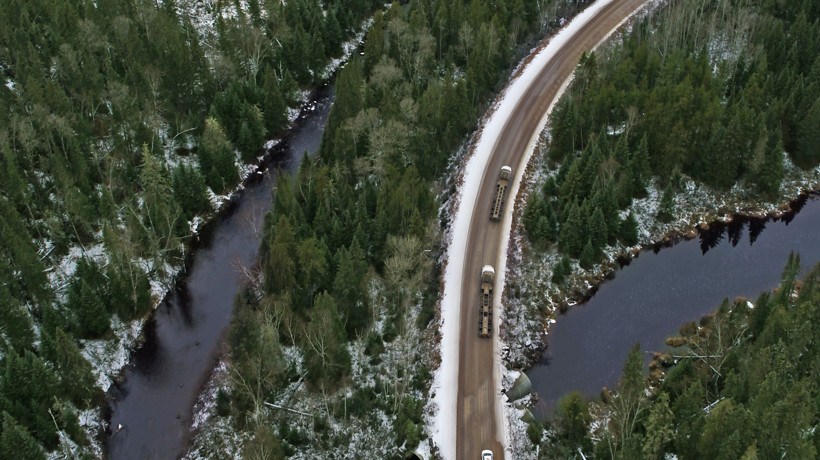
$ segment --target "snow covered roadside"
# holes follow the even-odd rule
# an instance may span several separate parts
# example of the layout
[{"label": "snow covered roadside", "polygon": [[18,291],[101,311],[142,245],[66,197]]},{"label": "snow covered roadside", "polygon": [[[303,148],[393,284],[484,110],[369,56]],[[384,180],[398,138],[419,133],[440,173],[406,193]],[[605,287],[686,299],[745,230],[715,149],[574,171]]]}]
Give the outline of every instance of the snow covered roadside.
[{"label": "snow covered roadside", "polygon": [[[820,192],[820,166],[808,171],[801,171],[792,163],[784,151],[785,176],[777,197],[764,199],[751,192],[747,183],[736,184],[730,191],[714,190],[685,176],[681,177],[678,185],[682,191],[675,199],[676,213],[671,223],[661,223],[656,219],[662,192],[654,182],[650,184],[648,197],[633,201],[629,209],[621,213],[621,219],[631,211],[639,222],[639,244],[630,248],[622,244],[607,248],[604,262],[595,266],[590,270],[583,270],[574,261],[570,286],[561,288],[550,281],[551,269],[562,256],[555,251],[541,252],[532,251],[520,227],[514,230],[512,246],[509,250],[510,270],[506,279],[513,293],[506,293],[510,298],[505,306],[520,313],[518,318],[539,317],[540,323],[537,327],[521,323],[513,333],[505,336],[513,343],[513,350],[507,349],[506,363],[521,362],[530,340],[545,333],[544,322],[553,323],[558,311],[575,304],[612,273],[618,257],[631,258],[644,249],[658,243],[671,243],[681,238],[690,238],[696,235],[696,227],[708,228],[711,222],[731,222],[736,215],[777,218],[789,210],[788,203],[812,189]],[[534,159],[527,174],[522,194],[539,189],[545,177],[557,174],[557,169],[548,169],[539,157],[545,154],[545,148]],[[526,434],[526,423],[516,419],[515,414],[522,415],[523,411],[510,406],[507,416],[511,418],[511,437],[519,440],[517,451],[530,453],[518,458],[536,458]],[[504,379],[505,389],[509,387],[519,372],[508,369]],[[641,14],[662,4],[664,0],[656,0],[646,3]],[[539,307],[547,306],[551,311],[545,318]],[[518,219],[524,204],[519,200],[517,213]],[[547,139],[548,133],[544,132],[541,139]],[[516,406],[525,406],[522,399]]]},{"label": "snow covered roadside", "polygon": [[[510,82],[491,109],[492,113],[480,129],[479,137],[466,164],[460,193],[456,199],[460,204],[462,196],[476,196],[485,172],[492,149],[507,119],[534,80],[559,49],[581,28],[612,0],[599,0],[582,12],[537,51],[524,68],[516,72],[516,77]],[[458,363],[459,356],[458,341],[460,334],[459,323],[463,266],[459,263],[447,263],[444,274],[444,290],[441,306],[441,365],[435,372],[432,386],[433,404],[438,410],[431,429],[431,434],[444,459],[456,458],[455,434],[457,407]],[[512,222],[513,206],[508,206],[503,221],[503,234],[496,271],[495,305],[501,305],[507,256],[507,249]],[[516,178],[511,186],[510,195],[517,196],[518,186],[541,133],[547,122],[549,111],[569,84],[571,77],[563,85],[529,142],[524,156],[515,169]],[[499,392],[496,398],[496,412],[500,418],[498,439],[504,445],[506,458],[513,458],[513,450],[507,440],[507,434],[511,427],[507,415],[503,409],[505,405]],[[458,206],[451,227],[451,235],[465,235],[469,232],[470,219],[473,209],[469,206]],[[446,259],[459,262],[463,260],[466,250],[466,238],[451,238]],[[500,340],[495,340],[495,354],[494,379],[501,382]],[[625,18],[602,39],[596,47],[623,24]],[[500,319],[495,325],[495,337],[499,337]]]}]

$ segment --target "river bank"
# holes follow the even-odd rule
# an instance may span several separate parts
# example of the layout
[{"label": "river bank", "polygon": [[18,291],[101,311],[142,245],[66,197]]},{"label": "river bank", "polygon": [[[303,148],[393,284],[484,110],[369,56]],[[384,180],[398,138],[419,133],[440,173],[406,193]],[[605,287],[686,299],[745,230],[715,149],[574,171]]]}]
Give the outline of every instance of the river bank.
[{"label": "river bank", "polygon": [[[193,235],[182,265],[170,268],[168,278],[154,287],[152,297],[155,306],[143,318],[121,325],[122,333],[116,334],[117,340],[113,348],[110,343],[92,344],[97,359],[92,361],[107,393],[107,404],[84,415],[84,421],[89,430],[98,433],[95,437],[100,446],[94,449],[102,456],[104,446],[115,434],[123,439],[114,427],[126,426],[120,421],[115,421],[114,409],[129,392],[127,380],[139,368],[151,375],[154,364],[144,365],[157,360],[157,347],[145,345],[157,339],[157,317],[164,314],[167,321],[179,321],[190,326],[197,310],[190,307],[191,298],[185,293],[197,253],[213,247],[216,230],[238,213],[246,225],[251,225],[252,253],[258,252],[258,240],[264,209],[270,206],[271,175],[267,173],[274,167],[289,168],[297,165],[304,151],[317,151],[322,134],[310,135],[310,145],[305,145],[303,140],[294,143],[292,138],[313,122],[316,113],[320,112],[322,130],[329,111],[332,91],[327,82],[312,90],[299,92],[301,103],[298,109],[288,109],[289,130],[281,138],[268,141],[253,164],[240,165],[241,181],[237,188],[224,196],[210,196],[215,209],[207,218],[190,222]],[[206,384],[221,351],[221,345],[211,347],[201,365],[205,372],[194,372],[196,382],[185,391],[194,392],[185,413],[190,413],[196,399]],[[329,81],[361,45],[373,19],[367,19],[354,38],[343,44],[343,55],[331,61],[323,75]],[[234,299],[231,295],[223,303],[229,314],[220,322],[223,329],[227,327]],[[245,259],[236,268],[249,267],[256,263],[256,256],[246,255],[235,260]],[[264,203],[239,213],[240,202],[250,200]],[[204,339],[196,338],[192,340],[194,349],[202,348]],[[191,417],[176,414],[181,424],[190,424]],[[221,344],[225,330],[212,336],[217,343]],[[246,198],[250,194],[259,194],[263,188],[267,197]],[[184,382],[173,382],[180,389],[185,387]],[[187,426],[185,432],[177,435],[187,439]],[[175,320],[168,319],[175,315],[182,315]],[[145,410],[141,404],[136,404],[137,409]],[[96,417],[92,412],[102,413]]]},{"label": "river bank", "polygon": [[[631,248],[621,245],[608,248],[604,261],[589,270],[582,270],[575,260],[571,274],[560,287],[551,281],[551,269],[561,258],[554,247],[537,252],[525,238],[519,225],[515,227],[508,255],[510,262],[503,304],[505,308],[502,335],[506,342],[503,352],[505,366],[503,378],[504,389],[509,390],[519,373],[516,369],[528,369],[535,392],[546,394],[542,401],[534,394],[515,403],[510,409],[511,436],[526,438],[526,408],[531,408],[542,419],[549,411],[567,382],[571,383],[577,376],[561,374],[567,370],[551,368],[547,380],[532,367],[537,364],[543,369],[556,364],[563,366],[558,357],[545,352],[548,340],[562,339],[556,346],[573,367],[589,360],[591,366],[578,375],[588,374],[590,379],[582,390],[591,396],[610,383],[610,377],[595,380],[600,367],[613,365],[616,381],[626,353],[609,353],[614,347],[612,342],[604,340],[622,325],[624,330],[635,326],[624,322],[617,305],[612,304],[612,297],[598,291],[622,269],[618,281],[625,276],[654,292],[666,287],[636,280],[629,264],[644,265],[663,248],[676,246],[662,253],[683,251],[693,244],[697,257],[708,250],[719,260],[726,256],[712,249],[728,227],[731,242],[736,245],[738,234],[743,231],[743,221],[757,221],[766,217],[788,223],[810,194],[817,189],[820,168],[803,172],[787,163],[787,175],[779,194],[768,200],[750,199],[739,186],[722,193],[699,186],[684,177],[681,181],[681,193],[676,199],[676,213],[672,222],[664,224],[655,219],[661,192],[653,190],[648,197],[636,201],[630,208],[640,222],[640,242]],[[520,220],[524,196],[552,172],[546,169],[540,154],[530,167],[519,197],[515,218]],[[656,331],[659,335],[674,333],[684,322],[695,320],[717,308],[718,299],[701,301],[702,312],[684,318],[667,329]],[[769,264],[776,280],[785,261],[775,255]],[[561,313],[580,316],[562,331]],[[657,350],[663,348],[663,336],[654,343],[642,342],[644,348]],[[590,314],[601,319],[602,325],[589,326]],[[630,297],[632,304],[644,304],[638,293]],[[586,334],[595,326],[600,333],[591,339]],[[585,302],[591,299],[604,305],[591,308]],[[685,299],[692,296],[685,289],[678,297]],[[543,389],[544,385],[553,385],[557,391]],[[525,445],[529,442],[522,438],[513,442]],[[721,280],[724,274],[720,272],[711,278]],[[656,266],[647,273],[661,272]],[[651,255],[638,259],[642,251]],[[601,363],[597,356],[612,362]],[[701,235],[700,242],[690,240]]]},{"label": "river bank", "polygon": [[[790,211],[792,202],[807,194],[820,189],[820,167],[803,172],[786,159],[786,172],[783,183],[777,196],[768,198],[756,197],[738,184],[728,191],[718,191],[697,183],[685,176],[680,179],[679,192],[675,199],[675,213],[671,222],[663,223],[656,218],[662,193],[653,182],[648,188],[648,196],[635,200],[629,208],[621,212],[622,218],[632,212],[639,224],[639,242],[634,246],[627,246],[620,243],[606,248],[602,262],[587,270],[582,269],[575,259],[572,263],[572,271],[559,286],[551,281],[552,270],[562,257],[555,246],[544,249],[534,248],[524,234],[520,223],[527,195],[548,177],[557,173],[557,168],[547,169],[543,154],[537,154],[526,172],[517,200],[510,246],[508,250],[508,271],[504,293],[505,317],[502,336],[506,344],[502,356],[509,369],[530,368],[545,347],[545,336],[558,315],[590,298],[601,282],[611,278],[617,269],[627,264],[643,250],[650,248],[656,250],[697,236],[698,229],[705,230],[714,223],[728,223],[737,217],[778,218]],[[543,152],[546,147],[546,139],[542,139],[537,150]]]}]

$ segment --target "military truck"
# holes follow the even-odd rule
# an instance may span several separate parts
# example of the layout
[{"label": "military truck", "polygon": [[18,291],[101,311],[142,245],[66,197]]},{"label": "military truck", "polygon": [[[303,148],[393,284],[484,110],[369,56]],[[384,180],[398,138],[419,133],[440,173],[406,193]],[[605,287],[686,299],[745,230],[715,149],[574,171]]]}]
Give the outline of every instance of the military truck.
[{"label": "military truck", "polygon": [[493,266],[487,265],[483,267],[481,275],[481,289],[479,315],[479,337],[491,337],[492,331],[492,309],[493,289],[495,272]]},{"label": "military truck", "polygon": [[500,171],[498,180],[496,186],[496,192],[492,206],[490,219],[494,221],[499,221],[503,212],[505,193],[508,187],[511,174],[511,168],[508,166],[503,166]]}]

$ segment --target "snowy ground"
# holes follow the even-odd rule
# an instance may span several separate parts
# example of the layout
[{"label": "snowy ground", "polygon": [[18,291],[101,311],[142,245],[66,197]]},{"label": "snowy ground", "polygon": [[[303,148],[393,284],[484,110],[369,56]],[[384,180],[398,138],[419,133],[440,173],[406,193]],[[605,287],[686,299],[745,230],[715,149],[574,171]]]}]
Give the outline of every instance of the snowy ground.
[{"label": "snowy ground", "polygon": [[[82,340],[82,354],[91,364],[98,386],[106,392],[127,363],[132,349],[139,345],[144,318],[125,323],[115,315],[112,320],[113,339]],[[41,256],[48,259],[53,266],[48,270],[49,282],[59,301],[63,304],[68,285],[81,258],[88,257],[104,268],[109,263],[100,232],[96,238],[97,244],[71,247],[66,255],[58,258],[51,256],[53,244],[49,241],[39,242]],[[153,266],[153,261],[139,260],[137,264],[150,274],[151,298],[156,308],[166,294],[182,266],[165,263],[160,266]],[[187,133],[178,140],[169,137],[167,123],[157,119],[154,124],[163,145],[164,157],[168,169],[182,163],[196,166],[196,158],[192,156],[181,156],[175,151],[178,146],[193,147],[194,139]],[[214,2],[183,1],[178,3],[178,12],[190,17],[203,39],[215,30]],[[332,59],[323,72],[323,76],[328,78],[345,63],[350,56],[361,44],[373,19],[364,20],[358,33],[342,45],[343,53],[341,57]],[[204,222],[218,213],[244,187],[240,184],[236,189],[225,195],[217,195],[208,189],[213,211],[210,216],[196,217],[188,224],[192,234],[196,233]],[[97,431],[102,424],[99,411],[84,411],[80,419],[90,434]],[[260,171],[261,156],[253,163],[244,164],[236,152],[241,181]],[[299,97],[301,106],[297,109],[289,109],[288,118],[292,124],[309,102],[310,92],[304,90]],[[233,4],[220,10],[223,16],[236,14]],[[276,139],[265,142],[265,151],[269,151],[282,140]],[[101,446],[94,444],[90,449],[101,456]],[[11,90],[15,85],[9,80],[5,84]],[[241,2],[243,9],[247,10],[247,2]]]},{"label": "snowy ground", "polygon": [[[539,351],[550,325],[562,309],[569,308],[583,300],[594,287],[614,271],[619,257],[632,257],[642,249],[658,243],[696,235],[696,227],[717,221],[724,222],[731,220],[733,215],[746,215],[759,217],[780,215],[788,209],[784,204],[808,190],[820,188],[820,167],[807,171],[802,171],[791,163],[784,152],[785,176],[778,196],[765,200],[750,192],[751,186],[740,183],[727,192],[717,191],[683,176],[678,184],[681,192],[675,199],[676,213],[672,222],[662,224],[656,218],[662,192],[653,182],[648,189],[648,197],[634,201],[629,209],[622,212],[622,218],[632,211],[639,223],[639,244],[633,247],[627,247],[621,244],[607,248],[603,262],[588,270],[582,270],[574,260],[571,274],[562,287],[551,283],[552,269],[562,257],[555,248],[539,252],[530,246],[520,226],[516,225],[510,236],[512,240],[507,255],[510,263],[506,281],[504,322],[506,327],[502,333],[505,344],[503,351],[505,370],[504,384],[507,389],[518,373],[514,369],[532,365],[533,353]],[[545,164],[546,144],[542,141],[523,181],[523,189],[517,201],[514,219],[519,221],[529,191],[539,189],[546,178],[557,173],[557,169],[549,170]],[[507,415],[510,422],[510,440],[520,458],[536,458],[537,454],[526,435],[526,423],[520,420],[525,404],[516,403],[518,408],[509,406]],[[640,14],[644,14],[662,2],[656,1],[647,4]],[[547,135],[545,131],[540,139],[546,140]]]},{"label": "snowy ground", "polygon": [[[537,51],[532,59],[525,59],[524,67],[515,71],[515,78],[511,81],[490,110],[490,114],[480,128],[477,141],[471,150],[464,170],[459,194],[453,198],[453,205],[457,207],[449,230],[447,259],[459,262],[464,259],[466,248],[466,238],[454,238],[453,235],[465,235],[469,229],[471,207],[458,206],[461,196],[476,196],[493,146],[506,120],[533,80],[564,42],[612,0],[600,0],[583,11]],[[462,284],[463,268],[459,263],[447,263],[444,273],[444,292],[441,304],[441,364],[434,374],[432,405],[438,411],[429,429],[444,459],[455,458],[456,448],[455,441],[458,371],[459,352],[458,348],[460,304],[460,288]],[[507,422],[511,419],[516,420],[521,416],[513,408],[508,415],[502,408],[502,397],[499,393],[497,414],[502,417],[497,426],[507,428],[496,435],[504,446],[507,458],[514,458],[513,452],[521,452],[518,448],[513,449],[508,440],[508,431],[518,429]],[[502,242],[496,280],[496,305],[501,305],[504,281],[508,235]],[[515,168],[516,176],[510,191],[511,196],[516,196],[519,184],[538,139],[537,133],[530,141],[528,151],[520,165]],[[513,207],[508,207],[503,223],[505,236],[510,234]],[[508,347],[496,341],[496,358],[499,362],[499,350]],[[546,112],[541,122],[542,129],[547,124]],[[496,332],[505,319],[496,322]],[[502,370],[500,364],[495,367],[497,374]],[[496,381],[500,381],[500,374],[495,376]]]},{"label": "snowy ground", "polygon": [[[307,387],[303,380],[292,381],[270,402],[287,408],[292,412],[286,413],[270,408],[265,409],[264,420],[269,421],[280,437],[285,436],[279,431],[283,425],[298,430],[308,441],[294,447],[293,459],[330,459],[393,458],[406,454],[405,446],[397,446],[393,437],[395,414],[378,407],[362,415],[349,415],[347,409],[347,401],[352,399],[356,390],[381,388],[379,394],[401,395],[405,399],[413,399],[423,405],[425,394],[407,385],[418,365],[429,351],[424,331],[409,325],[392,342],[384,344],[385,350],[376,357],[365,355],[365,336],[350,343],[348,347],[352,363],[352,374],[349,382],[341,385],[335,390],[324,393]],[[212,378],[195,407],[193,427],[196,433],[190,450],[183,458],[189,460],[211,458],[241,458],[243,446],[251,437],[247,430],[237,430],[230,417],[214,417],[216,396],[219,390],[230,391],[228,367],[224,362],[218,365]],[[374,321],[370,333],[383,334],[387,318],[388,301],[382,281],[375,279],[370,284],[369,295],[374,311]],[[302,374],[302,355],[297,346],[282,348],[287,366],[292,366],[297,374]],[[407,307],[406,324],[415,324],[422,308],[420,293],[412,293],[413,303]],[[430,450],[427,440],[422,439],[416,451],[428,458]],[[317,426],[315,419],[325,420],[325,426]],[[339,407],[344,404],[344,412],[340,414]]]}]

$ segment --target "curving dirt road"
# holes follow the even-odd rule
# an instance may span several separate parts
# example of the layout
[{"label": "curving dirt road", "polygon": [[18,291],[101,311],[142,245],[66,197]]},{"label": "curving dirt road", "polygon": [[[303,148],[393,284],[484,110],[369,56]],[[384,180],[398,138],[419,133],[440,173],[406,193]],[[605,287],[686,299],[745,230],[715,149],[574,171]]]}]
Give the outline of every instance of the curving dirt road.
[{"label": "curving dirt road", "polygon": [[[498,267],[503,222],[492,222],[489,218],[491,204],[499,171],[504,164],[512,166],[514,179],[524,166],[525,151],[539,133],[543,117],[563,85],[571,75],[582,53],[592,49],[614,28],[639,7],[645,0],[613,0],[567,41],[549,61],[517,102],[494,146],[489,162],[485,166],[478,195],[471,200],[473,205],[465,254],[461,296],[461,331],[459,356],[456,453],[458,459],[478,460],[483,449],[492,449],[496,460],[504,458],[502,415],[497,409],[497,401],[501,397],[499,380],[500,358],[496,352],[495,339],[498,335],[498,320],[494,321],[493,339],[478,337],[478,323],[480,272],[483,265]],[[497,271],[495,291],[497,300],[500,296],[503,274]],[[509,210],[512,204],[507,193],[506,219],[510,219]],[[500,308],[495,304],[493,319],[499,318]],[[469,205],[471,198],[464,196],[461,205]]]}]

